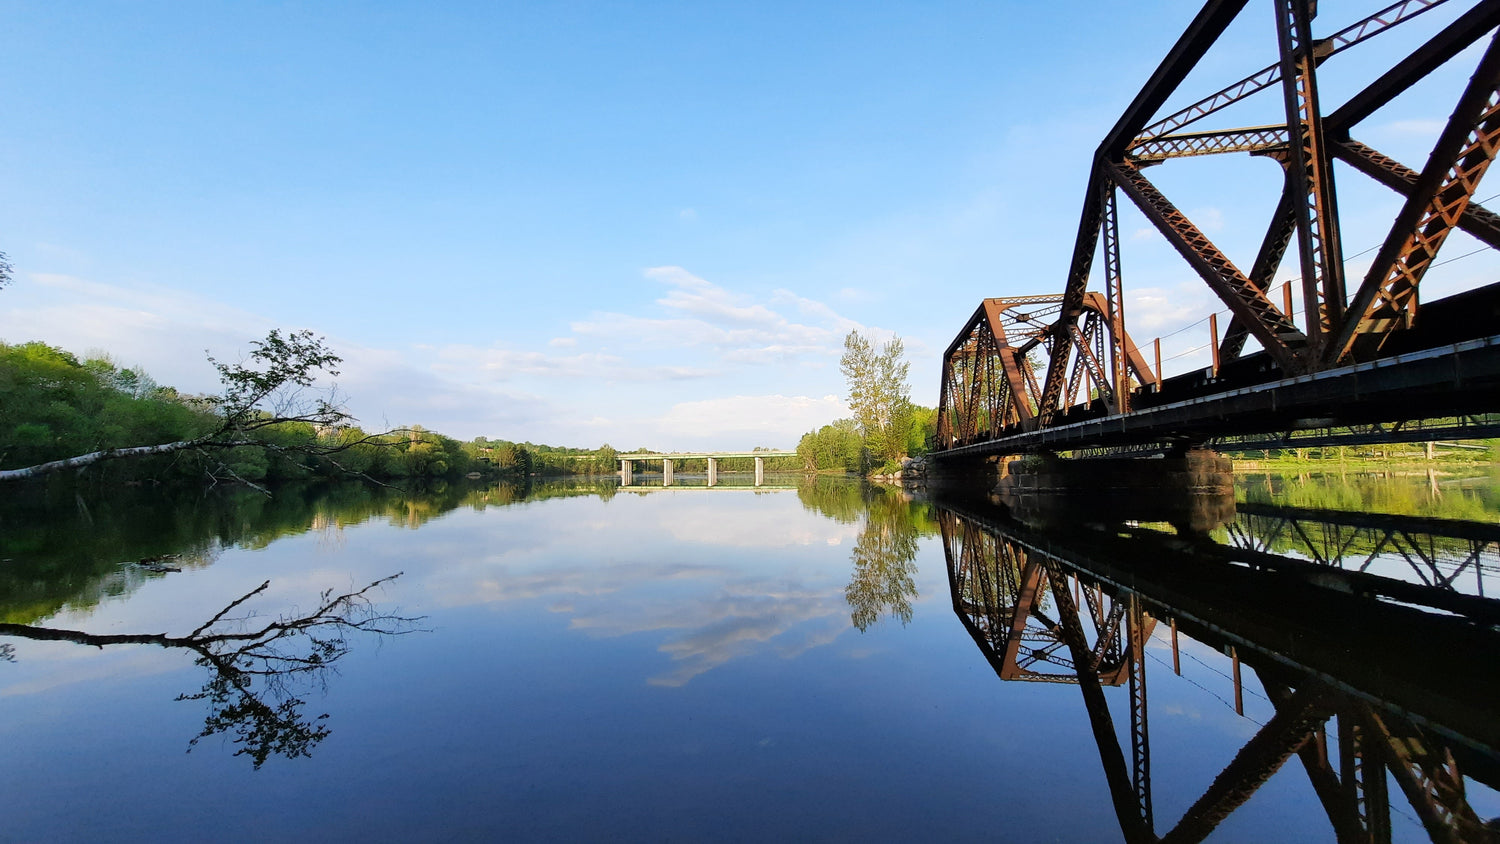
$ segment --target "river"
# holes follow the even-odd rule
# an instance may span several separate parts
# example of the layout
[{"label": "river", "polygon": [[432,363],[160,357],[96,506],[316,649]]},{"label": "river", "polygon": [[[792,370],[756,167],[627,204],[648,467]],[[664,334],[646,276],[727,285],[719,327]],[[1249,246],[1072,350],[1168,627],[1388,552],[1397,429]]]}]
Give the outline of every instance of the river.
[{"label": "river", "polygon": [[[930,500],[845,479],[772,478],[766,487],[620,489],[616,483],[452,484],[414,495],[355,484],[281,488],[270,498],[245,490],[30,491],[0,504],[0,841],[199,840],[919,840],[1110,841],[1168,835],[1215,841],[1332,841],[1383,794],[1392,841],[1429,841],[1433,813],[1465,838],[1499,813],[1495,637],[1500,486],[1493,476],[1378,476],[1353,472],[1240,478],[1230,521],[1190,529],[1051,508],[1042,520],[984,501]],[[1422,752],[1408,767],[1445,796],[1435,810],[1376,760],[1392,740]],[[1340,755],[1355,724],[1366,752]],[[1130,715],[1142,688],[1148,691],[1145,724]],[[1344,798],[1358,778],[1363,801]]]}]

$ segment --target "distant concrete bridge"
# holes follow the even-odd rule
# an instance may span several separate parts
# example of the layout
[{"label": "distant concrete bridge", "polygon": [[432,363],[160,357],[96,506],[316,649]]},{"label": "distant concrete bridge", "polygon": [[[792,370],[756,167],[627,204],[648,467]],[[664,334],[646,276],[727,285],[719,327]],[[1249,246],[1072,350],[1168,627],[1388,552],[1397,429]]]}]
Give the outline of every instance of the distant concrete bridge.
[{"label": "distant concrete bridge", "polygon": [[663,467],[663,486],[672,486],[674,461],[688,459],[706,459],[708,468],[708,486],[713,487],[718,483],[718,460],[728,458],[754,458],[755,487],[764,484],[764,458],[796,456],[796,451],[743,451],[739,452],[707,452],[662,454],[642,453],[620,456],[621,467],[620,472],[622,485],[631,486],[635,462],[661,460]]}]

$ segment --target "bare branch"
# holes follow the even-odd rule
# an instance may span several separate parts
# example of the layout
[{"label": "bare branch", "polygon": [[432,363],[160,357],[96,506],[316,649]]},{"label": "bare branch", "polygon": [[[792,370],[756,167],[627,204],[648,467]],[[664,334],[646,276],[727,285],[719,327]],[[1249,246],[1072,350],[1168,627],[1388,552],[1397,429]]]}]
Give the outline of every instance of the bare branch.
[{"label": "bare branch", "polygon": [[[402,575],[398,573],[336,596],[331,589],[322,593],[316,611],[295,617],[282,617],[251,630],[211,632],[217,625],[248,622],[248,618],[230,619],[229,614],[269,588],[269,580],[227,605],[186,636],[158,634],[91,634],[80,631],[0,623],[0,635],[46,641],[65,641],[97,647],[120,644],[145,644],[193,651],[197,662],[214,672],[199,692],[179,695],[178,700],[208,700],[210,709],[202,731],[189,742],[190,748],[206,737],[219,733],[233,735],[237,755],[249,755],[257,768],[273,753],[289,757],[304,756],[329,733],[322,716],[310,719],[301,714],[302,700],[289,678],[326,685],[326,675],[349,650],[349,631],[394,636],[416,631],[421,619],[376,611],[367,593]],[[13,660],[12,650],[0,651]]]},{"label": "bare branch", "polygon": [[270,586],[270,580],[266,580],[259,586],[232,602],[216,614],[208,621],[191,632],[187,638],[193,638],[202,633],[220,620],[229,612],[254,596],[263,592]]}]

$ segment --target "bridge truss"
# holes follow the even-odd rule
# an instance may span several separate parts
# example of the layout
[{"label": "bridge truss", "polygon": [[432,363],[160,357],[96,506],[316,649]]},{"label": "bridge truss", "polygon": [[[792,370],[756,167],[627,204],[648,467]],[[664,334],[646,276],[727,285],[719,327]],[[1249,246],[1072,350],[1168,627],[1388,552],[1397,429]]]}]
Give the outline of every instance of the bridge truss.
[{"label": "bridge truss", "polygon": [[[1068,535],[1077,544],[945,502],[938,512],[955,612],[1001,679],[1076,684],[1082,695],[1111,800],[1126,842],[1193,842],[1203,840],[1296,756],[1339,842],[1390,842],[1393,808],[1387,774],[1433,841],[1493,841],[1500,838],[1467,801],[1466,779],[1494,784],[1493,745],[1454,725],[1490,722],[1488,694],[1437,695],[1450,725],[1429,720],[1427,708],[1387,683],[1422,655],[1439,660],[1474,647],[1472,630],[1447,618],[1364,598],[1344,598],[1382,616],[1366,620],[1374,628],[1398,628],[1412,640],[1398,648],[1364,641],[1360,632],[1332,639],[1324,656],[1302,630],[1285,638],[1303,648],[1292,658],[1271,642],[1299,611],[1277,623],[1224,599],[1229,595],[1251,596],[1261,608],[1297,603],[1298,587],[1276,574],[1238,572],[1230,584],[1208,559],[1160,545],[1145,552],[1157,571],[1128,570],[1129,588],[1118,575],[1126,573],[1105,561],[1122,547],[1110,531],[1089,539],[1087,530]],[[1178,632],[1232,655],[1238,713],[1241,662],[1258,676],[1274,712],[1165,833],[1158,831],[1152,791],[1145,652],[1159,617],[1169,624],[1175,672]],[[1129,681],[1129,753],[1123,749],[1104,688]],[[1365,661],[1388,664],[1359,679],[1346,669]],[[1317,620],[1312,625],[1338,629],[1349,616]],[[1372,648],[1358,658],[1349,650],[1351,641]]]},{"label": "bridge truss", "polygon": [[[1270,0],[1276,23],[1275,62],[1163,118],[1157,113],[1251,1],[1209,0],[1095,151],[1066,281],[1062,294],[984,300],[944,354],[936,453],[959,451],[1100,416],[1120,415],[1163,402],[1160,355],[1153,368],[1125,331],[1118,201],[1122,194],[1191,267],[1231,315],[1221,337],[1214,323],[1214,367],[1201,382],[1235,369],[1241,385],[1331,372],[1412,350],[1397,339],[1417,325],[1420,285],[1451,232],[1460,228],[1490,248],[1500,248],[1500,217],[1475,202],[1475,190],[1500,147],[1500,4],[1482,0],[1439,31],[1330,111],[1319,96],[1318,71],[1336,56],[1442,5],[1447,0],[1402,0],[1324,36],[1314,36],[1315,0]],[[1246,272],[1164,194],[1147,170],[1179,159],[1244,152],[1273,162],[1281,196]],[[1412,86],[1478,43],[1484,45],[1471,77],[1435,138],[1426,164],[1415,169],[1354,138],[1354,129]],[[1333,162],[1338,161],[1404,197],[1368,270],[1356,277],[1344,259]],[[1203,130],[1199,122],[1251,97],[1269,98],[1279,92],[1284,123]],[[1290,253],[1300,271],[1301,319],[1294,307],[1290,282],[1277,297],[1271,283]],[[1460,337],[1424,336],[1446,342],[1490,338],[1498,332],[1491,323]],[[1102,264],[1104,292],[1089,291],[1096,259]],[[1029,437],[1026,448],[1057,448],[1056,439]],[[1267,430],[1290,431],[1303,426],[1280,421]],[[1355,424],[1399,421],[1395,418],[1361,418]],[[1261,351],[1245,355],[1251,338]]]}]

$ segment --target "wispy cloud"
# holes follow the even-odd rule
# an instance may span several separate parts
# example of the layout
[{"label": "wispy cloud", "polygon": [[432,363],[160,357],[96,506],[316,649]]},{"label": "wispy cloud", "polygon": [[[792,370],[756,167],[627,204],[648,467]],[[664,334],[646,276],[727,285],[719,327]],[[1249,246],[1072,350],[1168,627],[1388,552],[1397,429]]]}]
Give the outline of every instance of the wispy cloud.
[{"label": "wispy cloud", "polygon": [[[671,288],[654,303],[663,311],[659,316],[600,311],[570,326],[576,336],[600,342],[625,341],[642,348],[671,348],[707,351],[727,363],[751,365],[792,362],[809,358],[828,360],[838,355],[844,334],[862,325],[840,315],[827,305],[778,289],[766,303],[728,290],[674,265],[647,269],[644,275]],[[791,305],[802,319],[792,319],[777,308],[784,305]]]},{"label": "wispy cloud", "polygon": [[782,442],[794,441],[799,435],[850,413],[846,404],[836,396],[830,395],[819,398],[776,395],[738,395],[674,404],[660,419],[661,430],[670,435],[688,435],[707,430],[729,433],[750,438],[764,437],[767,441]]},{"label": "wispy cloud", "polygon": [[481,373],[489,380],[505,380],[521,376],[534,376],[553,379],[566,378],[594,378],[618,381],[680,380],[711,377],[717,374],[716,370],[682,365],[639,365],[617,355],[594,352],[584,352],[568,355],[550,355],[542,352],[518,350],[494,347],[486,348],[456,344],[442,347],[438,352],[438,359],[433,365],[434,370],[458,373]]}]

